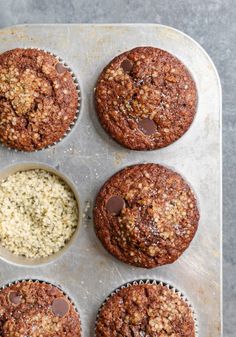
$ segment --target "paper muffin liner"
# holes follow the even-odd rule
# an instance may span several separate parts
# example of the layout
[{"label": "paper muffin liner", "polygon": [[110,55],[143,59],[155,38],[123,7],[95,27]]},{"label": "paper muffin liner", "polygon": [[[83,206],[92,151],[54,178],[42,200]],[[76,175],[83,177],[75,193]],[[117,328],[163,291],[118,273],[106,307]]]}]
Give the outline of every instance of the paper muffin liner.
[{"label": "paper muffin liner", "polygon": [[55,145],[64,139],[72,130],[76,123],[80,113],[81,107],[81,92],[79,82],[76,75],[75,74],[70,66],[60,57],[55,54],[44,50],[46,52],[53,56],[68,70],[71,75],[74,82],[75,87],[77,92],[78,97],[78,101],[77,108],[74,119],[71,123],[69,127],[63,136],[57,141],[45,148],[44,149],[51,147]]},{"label": "paper muffin liner", "polygon": [[80,113],[81,107],[81,92],[79,82],[77,77],[70,66],[60,57],[56,54],[47,50],[46,50],[39,48],[32,47],[30,48],[20,48],[23,49],[34,49],[47,53],[56,58],[57,61],[62,64],[64,68],[68,70],[73,80],[77,94],[78,98],[78,100],[76,112],[73,120],[70,124],[68,128],[62,137],[55,142],[41,149],[36,149],[32,151],[26,151],[13,148],[6,145],[0,141],[0,145],[10,150],[15,152],[32,153],[39,152],[53,147],[57,144],[61,142],[72,130],[76,123]]},{"label": "paper muffin liner", "polygon": [[199,337],[199,332],[197,316],[195,311],[192,305],[189,300],[182,291],[181,291],[172,285],[166,282],[157,280],[155,279],[149,279],[143,278],[141,279],[140,279],[128,282],[122,285],[117,288],[107,296],[101,305],[96,316],[96,319],[94,329],[94,337],[96,337],[96,328],[100,313],[102,309],[109,299],[111,298],[115,295],[121,290],[125,288],[128,288],[132,286],[143,285],[149,284],[150,285],[160,285],[165,287],[173,292],[173,293],[178,295],[180,299],[182,299],[188,306],[191,312],[194,322],[195,337]]},{"label": "paper muffin liner", "polygon": [[44,284],[51,285],[53,286],[62,292],[62,293],[71,305],[72,305],[78,316],[80,327],[80,332],[82,332],[82,324],[79,311],[73,299],[64,291],[62,287],[53,283],[52,282],[43,280],[26,278],[27,279],[21,279],[11,282],[4,284],[6,285],[0,286],[0,291],[7,288],[11,286],[19,283],[28,282]]}]

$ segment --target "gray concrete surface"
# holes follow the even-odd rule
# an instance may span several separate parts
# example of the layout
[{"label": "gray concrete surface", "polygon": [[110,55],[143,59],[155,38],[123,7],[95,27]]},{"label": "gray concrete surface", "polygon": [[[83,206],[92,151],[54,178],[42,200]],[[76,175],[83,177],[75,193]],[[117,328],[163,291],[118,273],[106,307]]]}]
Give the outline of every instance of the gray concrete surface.
[{"label": "gray concrete surface", "polygon": [[[69,23],[76,22],[87,23],[92,22],[96,23],[111,22],[146,22],[166,24],[172,26],[185,32],[198,41],[207,51],[217,66],[221,79],[223,90],[223,152],[224,186],[223,190],[224,198],[224,210],[223,214],[224,226],[224,233],[223,237],[224,249],[224,337],[236,337],[236,322],[235,318],[236,304],[236,227],[234,223],[236,216],[236,208],[235,204],[236,192],[234,182],[236,178],[236,118],[234,114],[234,104],[236,64],[236,45],[235,41],[236,31],[236,0],[122,0],[118,1],[106,0],[102,1],[92,0],[0,0],[0,27],[24,23]],[[205,313],[211,317],[211,312]]]}]

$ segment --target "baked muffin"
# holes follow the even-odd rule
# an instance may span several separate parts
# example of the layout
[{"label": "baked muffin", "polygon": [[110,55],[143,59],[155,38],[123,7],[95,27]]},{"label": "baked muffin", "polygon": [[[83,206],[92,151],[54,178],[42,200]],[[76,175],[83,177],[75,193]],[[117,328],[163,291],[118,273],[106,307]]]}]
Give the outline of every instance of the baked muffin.
[{"label": "baked muffin", "polygon": [[70,71],[59,62],[56,57],[47,52],[36,49],[23,49],[18,48],[0,54],[0,141],[8,147],[24,151],[33,151],[42,149],[59,141],[65,134],[76,117],[78,102],[78,96],[77,89]]},{"label": "baked muffin", "polygon": [[98,315],[96,325],[96,337],[112,337],[116,336],[139,337],[195,337],[195,326],[192,312],[185,300],[181,298],[178,294],[171,290],[166,286],[159,284],[145,284],[141,285],[134,285],[121,289],[110,297],[101,308]]},{"label": "baked muffin", "polygon": [[30,281],[21,281],[0,290],[0,336],[7,337],[23,337],[27,336],[34,337],[44,336],[51,337],[62,337],[66,336],[71,337],[81,337],[81,328],[79,315],[70,301],[58,288],[50,284]]},{"label": "baked muffin", "polygon": [[110,253],[123,262],[140,267],[151,268],[174,262],[185,250],[189,245],[193,238],[198,227],[199,215],[196,199],[191,189],[182,177],[175,172],[163,166],[156,164],[140,164],[125,168],[114,175],[104,184],[97,196],[94,209],[94,220],[96,233],[103,245]]},{"label": "baked muffin", "polygon": [[174,142],[182,136],[189,128],[194,118],[196,112],[197,98],[197,92],[195,83],[186,67],[175,57],[166,51],[152,47],[139,47],[121,54],[116,57],[105,67],[100,76],[97,83],[95,93],[96,108],[99,119],[105,130],[118,142],[122,145],[130,149],[137,150],[149,150],[162,148]]}]

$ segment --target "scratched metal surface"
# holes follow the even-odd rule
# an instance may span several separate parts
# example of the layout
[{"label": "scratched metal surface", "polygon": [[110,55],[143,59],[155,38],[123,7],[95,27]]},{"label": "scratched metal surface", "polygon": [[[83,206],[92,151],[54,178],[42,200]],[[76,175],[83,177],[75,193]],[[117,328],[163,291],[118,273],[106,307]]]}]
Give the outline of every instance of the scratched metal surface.
[{"label": "scratched metal surface", "polygon": [[[74,299],[80,312],[84,337],[92,336],[96,313],[102,301],[115,288],[128,281],[141,278],[153,278],[167,282],[184,292],[194,306],[198,319],[200,337],[221,337],[221,203],[220,198],[221,190],[220,183],[221,139],[220,135],[221,119],[221,91],[219,79],[213,64],[202,48],[186,35],[169,27],[158,25],[87,25],[76,24],[72,25],[46,25],[20,26],[0,30],[0,52],[17,47],[37,47],[53,52],[65,60],[78,77],[82,92],[82,109],[78,120],[72,132],[61,142],[52,148],[34,153],[19,153],[0,147],[0,169],[11,164],[28,161],[39,161],[56,167],[70,178],[76,185],[81,198],[81,206],[85,211],[87,201],[91,204],[85,213],[77,240],[61,258],[50,264],[38,267],[18,267],[0,260],[0,285],[16,279],[29,278],[46,280],[59,285]],[[192,185],[199,199],[201,218],[197,234],[190,247],[176,263],[151,270],[146,270],[128,266],[116,260],[104,250],[94,234],[91,211],[94,198],[102,183],[115,172],[128,165],[147,161],[161,163],[173,168],[182,174]],[[124,149],[107,136],[98,123],[93,104],[93,89],[98,75],[104,66],[116,55],[123,51],[139,45],[151,45],[165,49],[181,59],[192,73],[196,82],[199,95],[198,111],[192,127],[181,139],[167,148],[150,152],[137,152]]]}]

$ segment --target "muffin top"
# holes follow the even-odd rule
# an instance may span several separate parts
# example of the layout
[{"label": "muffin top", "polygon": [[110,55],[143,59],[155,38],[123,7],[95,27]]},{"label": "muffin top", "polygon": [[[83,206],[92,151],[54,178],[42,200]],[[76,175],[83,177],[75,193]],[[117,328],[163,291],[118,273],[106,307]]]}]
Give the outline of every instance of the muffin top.
[{"label": "muffin top", "polygon": [[162,285],[150,284],[144,284],[142,285],[133,285],[120,290],[109,298],[102,307],[98,315],[96,327],[96,337],[112,337],[116,336],[139,337],[195,337],[195,330],[194,321],[191,310],[186,302],[175,292]]},{"label": "muffin top", "polygon": [[28,336],[33,337],[37,337],[41,336],[48,337],[62,337],[66,336],[71,337],[80,337],[81,333],[80,320],[79,315],[70,301],[58,288],[50,284],[30,281],[22,281],[0,290],[0,336],[7,337],[24,337]]},{"label": "muffin top", "polygon": [[181,176],[168,168],[155,164],[140,164],[123,169],[108,180],[101,189],[96,199],[94,211],[94,218],[96,233],[106,249],[117,258],[126,263],[141,267],[151,268],[162,265],[174,262],[183,252],[189,245],[194,236],[198,226],[199,214],[195,197],[191,189]]},{"label": "muffin top", "polygon": [[152,47],[138,47],[122,54],[116,57],[105,67],[98,80],[96,87],[95,96],[97,112],[99,118],[102,125],[109,134],[119,143],[128,148],[136,150],[148,150],[162,148],[172,143],[182,136],[189,128],[196,112],[197,96],[196,86],[190,74],[185,66],[175,57],[166,51]]},{"label": "muffin top", "polygon": [[63,137],[75,118],[78,104],[78,96],[75,84],[71,74],[55,57],[47,52],[36,49],[21,49],[17,48],[0,54],[0,141],[7,146],[13,148],[24,151],[30,151],[39,150],[53,144],[58,141]]}]

